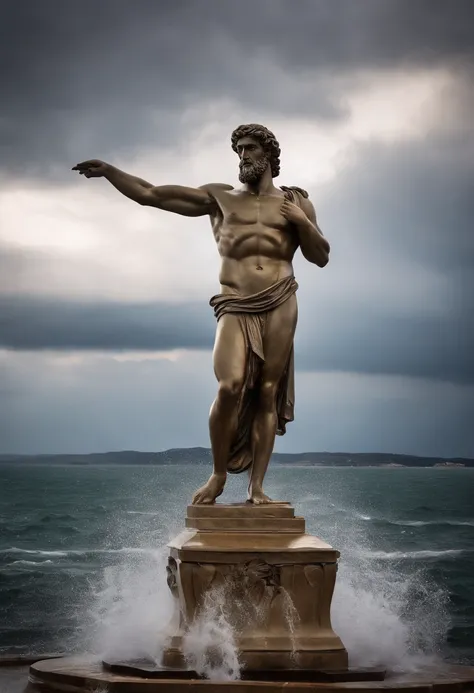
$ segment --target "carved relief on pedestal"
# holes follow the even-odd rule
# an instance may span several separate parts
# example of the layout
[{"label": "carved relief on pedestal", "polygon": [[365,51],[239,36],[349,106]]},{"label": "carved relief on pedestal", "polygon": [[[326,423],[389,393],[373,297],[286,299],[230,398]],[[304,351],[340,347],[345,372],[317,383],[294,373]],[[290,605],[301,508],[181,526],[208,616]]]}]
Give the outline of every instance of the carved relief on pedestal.
[{"label": "carved relief on pedestal", "polygon": [[330,621],[330,610],[336,575],[339,552],[318,538],[306,534],[296,521],[293,508],[284,503],[270,506],[190,506],[186,529],[170,544],[171,556],[167,570],[168,583],[175,598],[176,617],[179,622],[164,654],[164,665],[174,666],[185,661],[190,642],[200,641],[211,625],[232,636],[241,665],[249,669],[307,668],[340,669],[347,667],[347,653],[339,637],[333,632]]},{"label": "carved relief on pedestal", "polygon": [[259,558],[236,564],[178,562],[170,557],[167,568],[167,581],[173,596],[179,597],[182,626],[189,625],[214,602],[219,601],[227,619],[237,632],[260,626],[274,631],[288,628],[289,613],[295,628],[331,629],[330,608],[337,567],[337,563],[278,565],[270,564]]},{"label": "carved relief on pedestal", "polygon": [[244,593],[255,605],[259,605],[265,597],[271,599],[278,594],[281,586],[281,571],[280,566],[275,565],[271,565],[260,559],[255,559],[246,563],[226,566],[226,571],[223,571],[223,577],[239,591]]},{"label": "carved relief on pedestal", "polygon": [[178,576],[178,568],[177,561],[172,557],[168,557],[168,564],[166,568],[167,580],[167,584],[173,596],[177,598],[179,597]]},{"label": "carved relief on pedestal", "polygon": [[242,610],[246,610],[245,619],[249,616],[249,609],[260,610],[263,605],[269,606],[275,597],[279,594],[281,585],[281,571],[280,566],[271,565],[260,559],[256,559],[240,564],[209,564],[180,562],[178,567],[177,561],[170,557],[167,568],[167,583],[174,596],[179,597],[178,576],[181,589],[181,610],[185,622],[191,623],[204,607],[209,594],[224,595],[229,619],[237,624]]}]

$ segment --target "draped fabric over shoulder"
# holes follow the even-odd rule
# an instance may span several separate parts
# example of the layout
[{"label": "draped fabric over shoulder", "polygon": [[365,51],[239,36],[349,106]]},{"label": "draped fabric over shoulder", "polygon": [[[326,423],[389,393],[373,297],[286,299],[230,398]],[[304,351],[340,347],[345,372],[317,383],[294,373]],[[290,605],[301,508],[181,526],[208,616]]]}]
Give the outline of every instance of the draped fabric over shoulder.
[{"label": "draped fabric over shoulder", "polygon": [[[228,473],[241,473],[252,466],[251,429],[258,403],[258,384],[261,368],[265,360],[263,349],[263,337],[267,314],[286,301],[298,290],[298,285],[293,276],[288,276],[260,292],[249,296],[241,296],[237,294],[218,294],[209,301],[218,320],[227,313],[237,313],[245,341],[247,350],[246,373],[245,381],[238,405],[238,425],[236,435],[232,445],[227,466]],[[284,435],[287,423],[294,420],[294,350],[292,346],[286,367],[278,387],[277,400],[277,435]]]}]

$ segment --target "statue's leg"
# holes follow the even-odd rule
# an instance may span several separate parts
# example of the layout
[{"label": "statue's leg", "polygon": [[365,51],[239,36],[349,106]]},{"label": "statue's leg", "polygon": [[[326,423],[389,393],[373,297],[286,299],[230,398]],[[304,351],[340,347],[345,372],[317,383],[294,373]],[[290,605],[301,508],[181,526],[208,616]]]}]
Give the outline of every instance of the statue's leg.
[{"label": "statue's leg", "polygon": [[214,466],[213,473],[207,483],[193,495],[193,504],[206,503],[213,503],[222,492],[226,481],[229,452],[238,424],[238,401],[244,384],[246,365],[246,346],[239,320],[236,315],[226,314],[218,321],[213,357],[215,374],[218,381],[218,392],[210,412],[209,426]]},{"label": "statue's leg", "polygon": [[292,295],[286,302],[268,314],[263,341],[263,346],[265,357],[261,378],[258,410],[252,427],[252,442],[253,462],[249,485],[248,500],[256,504],[272,502],[263,492],[263,481],[273,449],[277,425],[277,417],[276,400],[279,383],[285,371],[293,342],[297,319],[297,305],[296,296]]}]

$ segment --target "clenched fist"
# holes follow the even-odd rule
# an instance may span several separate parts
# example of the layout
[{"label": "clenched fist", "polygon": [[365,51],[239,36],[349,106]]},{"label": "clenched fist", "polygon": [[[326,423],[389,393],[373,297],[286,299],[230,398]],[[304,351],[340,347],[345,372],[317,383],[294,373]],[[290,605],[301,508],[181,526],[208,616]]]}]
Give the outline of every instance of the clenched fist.
[{"label": "clenched fist", "polygon": [[107,170],[108,164],[100,160],[88,160],[78,164],[71,169],[74,171],[79,171],[80,175],[84,175],[88,178],[95,177],[100,177],[104,176]]}]

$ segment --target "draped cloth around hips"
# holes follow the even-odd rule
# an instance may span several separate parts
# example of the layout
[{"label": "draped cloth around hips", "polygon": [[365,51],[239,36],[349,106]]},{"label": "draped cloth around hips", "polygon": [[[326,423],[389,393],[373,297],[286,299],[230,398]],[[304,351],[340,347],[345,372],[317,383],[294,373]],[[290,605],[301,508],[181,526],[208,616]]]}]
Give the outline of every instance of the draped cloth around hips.
[{"label": "draped cloth around hips", "polygon": [[[238,404],[238,424],[236,434],[231,446],[227,467],[229,473],[240,473],[252,466],[252,442],[251,438],[252,426],[258,406],[260,374],[265,360],[263,340],[268,313],[284,303],[297,291],[298,285],[293,276],[288,276],[260,292],[249,296],[242,296],[238,294],[218,294],[211,298],[210,304],[213,308],[217,321],[225,314],[232,313],[238,316],[246,347],[246,370],[244,383]],[[292,344],[287,363],[278,385],[276,404],[277,414],[277,435],[284,435],[286,431],[286,424],[294,420],[294,349]]]}]

